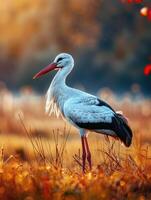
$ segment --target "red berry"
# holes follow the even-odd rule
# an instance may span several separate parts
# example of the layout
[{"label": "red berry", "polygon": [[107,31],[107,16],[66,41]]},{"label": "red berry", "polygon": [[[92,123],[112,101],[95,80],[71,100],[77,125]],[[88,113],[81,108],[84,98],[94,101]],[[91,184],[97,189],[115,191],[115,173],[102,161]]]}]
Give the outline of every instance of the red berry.
[{"label": "red berry", "polygon": [[144,73],[147,77],[151,72],[151,64],[147,64],[144,69]]}]

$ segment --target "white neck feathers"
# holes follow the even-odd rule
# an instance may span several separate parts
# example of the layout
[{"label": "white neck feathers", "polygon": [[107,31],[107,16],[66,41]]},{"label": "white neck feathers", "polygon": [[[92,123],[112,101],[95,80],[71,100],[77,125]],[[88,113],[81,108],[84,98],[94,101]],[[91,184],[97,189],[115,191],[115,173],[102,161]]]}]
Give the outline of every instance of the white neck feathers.
[{"label": "white neck feathers", "polygon": [[48,113],[50,115],[53,113],[57,115],[58,118],[60,111],[63,112],[63,106],[66,99],[67,101],[68,95],[68,88],[66,84],[66,78],[71,71],[72,69],[72,67],[65,66],[57,72],[57,73],[53,79],[47,92],[46,99],[46,104],[45,109],[47,114]]}]

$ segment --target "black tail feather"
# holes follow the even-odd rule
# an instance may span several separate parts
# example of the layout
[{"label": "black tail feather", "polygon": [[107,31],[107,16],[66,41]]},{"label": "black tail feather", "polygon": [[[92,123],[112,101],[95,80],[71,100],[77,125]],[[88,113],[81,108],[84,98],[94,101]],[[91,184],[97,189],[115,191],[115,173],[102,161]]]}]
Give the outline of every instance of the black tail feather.
[{"label": "black tail feather", "polygon": [[132,139],[133,136],[132,131],[128,124],[124,119],[122,115],[122,118],[120,114],[116,114],[116,121],[118,125],[118,130],[120,131],[116,132],[116,133],[120,139],[125,145],[125,146],[129,147],[131,145]]}]

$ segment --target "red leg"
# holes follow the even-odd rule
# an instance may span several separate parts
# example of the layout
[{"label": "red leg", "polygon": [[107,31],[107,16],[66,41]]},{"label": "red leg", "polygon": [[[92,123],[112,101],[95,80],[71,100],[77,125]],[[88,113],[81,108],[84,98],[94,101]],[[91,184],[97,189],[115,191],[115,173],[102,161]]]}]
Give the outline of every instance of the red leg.
[{"label": "red leg", "polygon": [[85,142],[84,137],[85,136],[81,136],[82,148],[82,160],[83,164],[82,162],[83,170],[84,173],[85,171],[85,167],[86,155],[85,144],[84,140]]},{"label": "red leg", "polygon": [[90,148],[89,150],[89,145],[87,139],[87,137],[85,137],[85,141],[87,153],[87,162],[88,160],[90,171],[92,168],[91,155]]}]

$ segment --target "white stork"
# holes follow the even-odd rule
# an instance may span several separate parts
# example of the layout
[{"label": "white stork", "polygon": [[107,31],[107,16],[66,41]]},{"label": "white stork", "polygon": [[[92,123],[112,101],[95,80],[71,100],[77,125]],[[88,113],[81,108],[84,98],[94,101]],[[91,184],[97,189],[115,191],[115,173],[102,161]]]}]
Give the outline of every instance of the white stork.
[{"label": "white stork", "polygon": [[70,87],[66,85],[66,78],[73,68],[74,66],[74,61],[73,57],[69,54],[65,53],[61,53],[55,58],[53,62],[43,69],[33,77],[33,79],[37,78],[53,70],[59,70],[56,74],[51,83],[47,93],[46,108],[46,112],[50,114],[54,111],[58,116],[58,111],[60,111],[63,117],[68,121],[74,126],[79,129],[79,132],[81,137],[82,147],[82,151],[83,171],[85,171],[85,167],[86,157],[91,171],[92,164],[91,163],[91,155],[89,147],[87,140],[87,132],[92,131],[114,137],[119,139],[128,147],[130,146],[132,139],[132,132],[129,126],[125,117],[120,113],[114,111],[108,104],[101,100],[97,97],[87,93]]}]

